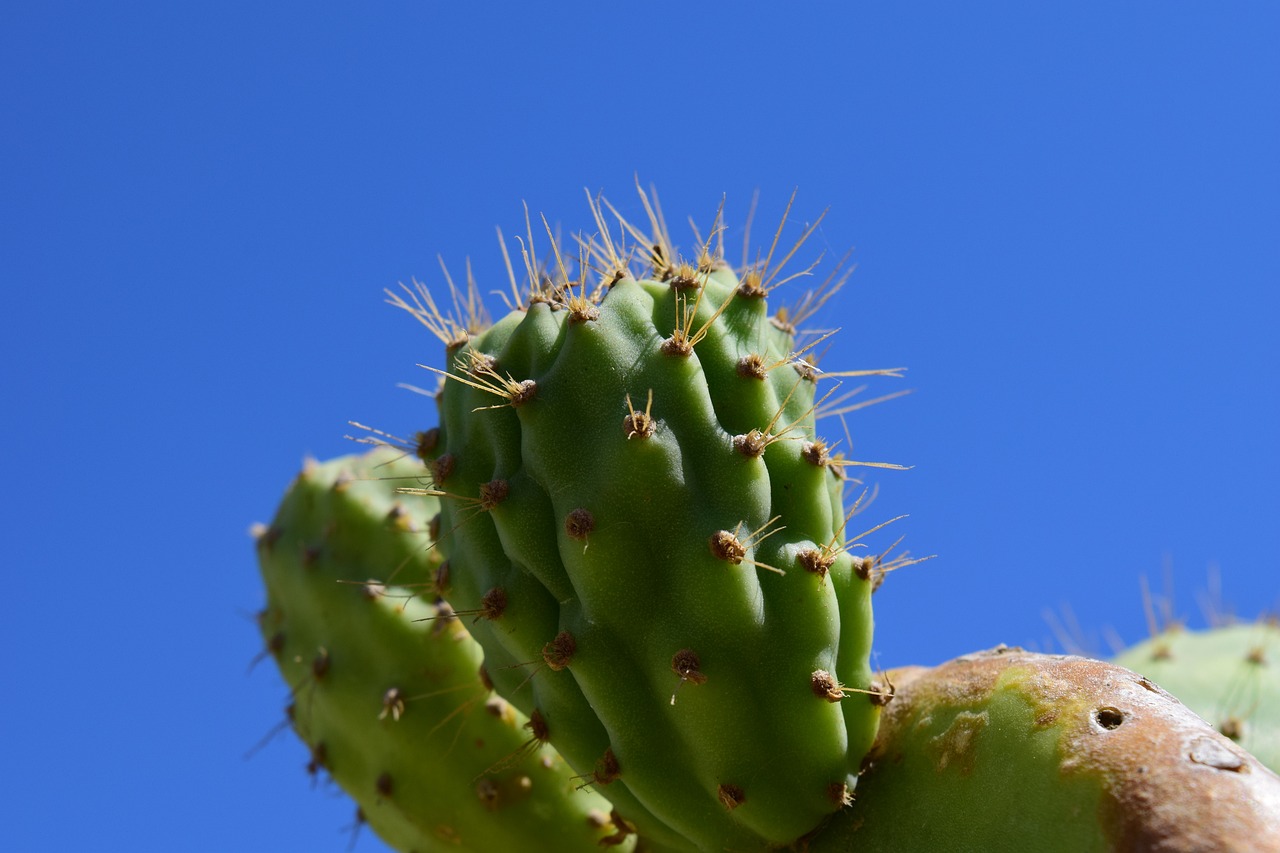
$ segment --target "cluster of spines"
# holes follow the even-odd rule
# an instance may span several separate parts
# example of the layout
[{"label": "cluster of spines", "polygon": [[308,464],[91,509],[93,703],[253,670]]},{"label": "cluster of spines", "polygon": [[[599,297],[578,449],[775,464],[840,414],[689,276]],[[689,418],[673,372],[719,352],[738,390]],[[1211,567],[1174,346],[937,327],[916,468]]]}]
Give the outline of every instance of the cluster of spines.
[{"label": "cluster of spines", "polygon": [[[705,241],[699,234],[696,261],[684,261],[673,247],[659,207],[640,191],[652,230],[647,236],[601,199],[588,198],[598,230],[594,236],[579,239],[578,274],[571,275],[549,225],[542,220],[552,246],[553,263],[540,262],[533,251],[534,235],[526,213],[526,240],[520,240],[527,285],[522,293],[500,234],[516,311],[501,323],[515,322],[536,307],[565,314],[564,325],[598,323],[604,299],[626,280],[665,284],[673,311],[667,336],[657,348],[667,358],[686,359],[719,323],[759,331],[759,347],[735,359],[734,370],[744,380],[764,380],[777,369],[790,366],[795,374],[766,424],[743,424],[732,436],[731,451],[747,459],[759,459],[776,442],[797,442],[803,462],[842,481],[849,466],[901,467],[884,463],[864,463],[849,459],[814,433],[815,417],[841,414],[874,402],[847,404],[849,394],[828,404],[834,390],[815,403],[813,389],[795,392],[825,376],[901,375],[900,369],[824,374],[817,366],[817,346],[828,338],[827,334],[796,350],[797,325],[807,320],[846,280],[836,270],[818,290],[807,293],[793,310],[782,309],[761,326],[763,299],[777,286],[812,271],[813,265],[784,279],[778,273],[819,225],[810,225],[791,249],[774,265],[786,213],[764,258],[748,265],[745,243],[742,279],[734,277],[724,260],[720,210]],[[541,390],[532,370],[507,369],[498,356],[511,334],[485,335],[484,352],[475,346],[488,321],[478,309],[478,289],[469,269],[465,294],[448,279],[455,311],[446,315],[419,284],[420,298],[392,295],[391,302],[413,314],[442,340],[451,363],[449,370],[427,368],[471,393],[473,411],[537,407]],[[889,551],[859,560],[850,553],[858,537],[845,540],[845,526],[863,503],[864,494],[838,524],[833,535],[803,548],[789,548],[786,567],[759,558],[757,546],[780,529],[776,519],[739,520],[733,529],[708,529],[706,541],[711,554],[725,563],[780,574],[798,567],[824,580],[837,560],[845,560],[856,578],[876,589],[888,571],[915,561],[904,555],[889,559]],[[452,451],[438,452],[440,430],[423,432],[409,445],[429,464],[431,486],[407,491],[438,496],[455,507],[444,535],[456,535],[475,514],[494,512],[512,492],[513,483],[499,476],[460,489],[454,481],[459,460]],[[663,421],[651,385],[620,394],[619,437],[629,442],[650,440]],[[503,680],[509,691],[521,691],[539,671],[558,672],[572,664],[580,639],[563,628],[543,643],[540,660],[526,661],[513,658],[498,663],[499,669],[532,668],[526,676]],[[516,593],[496,581],[454,599],[473,622],[501,623]],[[589,548],[597,517],[591,506],[576,506],[557,522],[569,538]],[[707,675],[687,661],[696,651],[682,648],[672,657],[671,670],[678,678],[675,686],[705,683]],[[606,785],[621,774],[607,738],[590,784]],[[747,795],[739,784],[724,781],[717,798],[728,811],[741,806]],[[450,595],[451,570],[447,562],[439,572],[441,594]],[[613,236],[603,214],[606,209],[617,218],[622,234]],[[836,807],[845,800],[848,786],[840,781],[841,796],[830,798]],[[561,602],[569,590],[547,586]],[[724,294],[708,299],[713,281]]]},{"label": "cluster of spines", "polygon": [[[615,845],[626,841],[630,831],[618,821],[611,836],[605,800],[565,796],[573,785],[567,769],[541,747],[547,739],[539,717],[525,720],[509,703],[495,695],[479,652],[446,602],[432,599],[434,557],[430,503],[407,504],[394,498],[395,484],[422,477],[419,462],[385,450],[308,467],[291,489],[274,523],[254,530],[270,600],[258,617],[268,656],[274,657],[291,688],[284,724],[295,728],[309,746],[308,773],[315,779],[326,772],[358,800],[356,827],[368,822],[389,842],[410,850],[484,849],[488,843],[520,843],[531,849],[557,849],[561,842],[589,850],[598,841]],[[380,580],[356,580],[372,572]]]}]

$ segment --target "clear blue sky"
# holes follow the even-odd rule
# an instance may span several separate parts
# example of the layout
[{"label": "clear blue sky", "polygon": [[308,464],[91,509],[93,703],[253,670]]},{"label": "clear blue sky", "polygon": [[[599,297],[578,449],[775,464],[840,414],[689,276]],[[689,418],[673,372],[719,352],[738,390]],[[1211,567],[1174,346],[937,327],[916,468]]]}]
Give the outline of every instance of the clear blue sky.
[{"label": "clear blue sky", "polygon": [[1195,595],[1218,564],[1226,600],[1247,616],[1280,605],[1280,295],[1280,7],[1273,3],[510,3],[43,3],[7,5],[0,28],[0,253],[5,595],[0,599],[3,846],[15,850],[345,851],[352,806],[331,791],[309,789],[302,746],[283,737],[247,762],[241,756],[276,722],[286,691],[269,665],[245,674],[259,644],[249,615],[263,603],[247,527],[265,519],[303,456],[349,453],[348,418],[407,432],[432,424],[432,408],[395,384],[424,381],[414,362],[440,363],[435,339],[382,301],[381,289],[415,277],[439,285],[438,252],[457,270],[469,255],[484,285],[503,284],[493,227],[518,228],[522,201],[572,230],[589,226],[583,186],[633,208],[632,174],[658,186],[670,220],[709,219],[723,194],[731,227],[740,228],[753,190],[762,191],[761,222],[775,217],[795,185],[800,220],[832,206],[815,243],[838,252],[852,246],[859,271],[823,319],[843,330],[825,365],[907,367],[912,395],[851,419],[857,453],[916,466],[880,477],[879,515],[912,514],[900,527],[912,551],[940,557],[892,577],[876,598],[880,663],[933,662],[999,642],[1054,648],[1044,611],[1069,605],[1100,651],[1106,626],[1131,643],[1145,635],[1138,578],[1172,562],[1178,614],[1200,622]]}]

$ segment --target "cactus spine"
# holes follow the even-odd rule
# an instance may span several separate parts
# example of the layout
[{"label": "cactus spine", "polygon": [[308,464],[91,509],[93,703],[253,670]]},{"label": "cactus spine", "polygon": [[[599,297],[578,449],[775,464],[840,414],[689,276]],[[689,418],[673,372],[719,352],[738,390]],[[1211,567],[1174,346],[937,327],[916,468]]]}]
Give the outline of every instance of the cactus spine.
[{"label": "cactus spine", "polygon": [[624,840],[610,823],[608,802],[588,791],[573,792],[580,783],[562,760],[530,735],[530,720],[490,692],[481,675],[482,653],[444,604],[422,594],[432,587],[438,563],[428,535],[434,499],[404,500],[395,494],[395,486],[423,478],[422,463],[391,450],[308,465],[290,488],[273,523],[258,533],[258,552],[269,601],[259,620],[263,636],[291,690],[288,719],[311,751],[310,773],[328,772],[358,803],[358,815],[392,846],[405,851],[594,850],[602,839]]},{"label": "cactus spine", "polygon": [[[610,230],[603,203],[591,201],[598,232],[579,240],[584,249],[572,272],[557,248],[544,271],[532,252],[532,227],[523,253],[529,285],[510,314],[487,327],[477,319],[475,290],[459,302],[468,310],[448,316],[423,292],[394,299],[439,335],[449,357],[438,394],[439,426],[426,453],[441,508],[439,546],[449,562],[448,583],[439,591],[459,613],[475,614],[471,631],[485,651],[497,691],[527,714],[545,720],[547,738],[624,816],[663,844],[735,849],[790,842],[848,802],[861,758],[872,742],[880,708],[868,661],[872,631],[870,595],[885,566],[849,553],[856,545],[843,492],[848,465],[816,432],[817,385],[825,376],[798,341],[797,327],[831,290],[811,291],[797,311],[769,313],[768,297],[780,278],[776,237],[765,259],[734,274],[722,257],[720,217],[688,260],[677,255],[654,204],[641,192],[652,230],[645,233],[620,217]],[[627,240],[633,240],[646,263],[633,270]]]}]

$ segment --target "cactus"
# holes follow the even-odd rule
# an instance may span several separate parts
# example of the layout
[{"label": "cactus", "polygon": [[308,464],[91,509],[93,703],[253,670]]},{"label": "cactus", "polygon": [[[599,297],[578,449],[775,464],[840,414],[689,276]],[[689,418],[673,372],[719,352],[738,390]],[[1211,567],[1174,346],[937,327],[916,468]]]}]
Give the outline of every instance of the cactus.
[{"label": "cactus", "polygon": [[[848,527],[864,500],[845,501],[852,465],[900,466],[853,461],[817,434],[817,417],[857,409],[819,382],[847,375],[899,375],[899,369],[825,373],[799,328],[843,282],[838,270],[791,308],[768,311],[772,290],[798,276],[780,272],[816,227],[807,228],[791,250],[778,251],[787,213],[766,253],[734,272],[724,260],[720,213],[689,259],[677,255],[655,201],[641,191],[651,230],[642,232],[600,199],[589,199],[597,228],[568,263],[553,238],[550,257],[536,257],[532,226],[521,242],[526,288],[511,274],[511,311],[490,323],[471,275],[446,313],[423,286],[389,296],[441,339],[448,358],[435,395],[440,423],[407,441],[374,430],[367,442],[400,446],[306,468],[257,542],[269,599],[259,624],[291,691],[289,721],[312,749],[311,772],[326,771],[357,799],[360,817],[398,850],[588,850],[602,844],[644,850],[929,850],[1276,849],[1280,841],[1280,779],[1145,678],[1106,663],[1002,649],[872,678],[870,596],[890,570],[915,562],[903,554],[853,555],[863,536]],[[1274,626],[1247,661],[1243,705],[1220,703],[1263,751],[1276,697],[1270,652]],[[1174,661],[1213,655],[1181,650],[1174,636]]]},{"label": "cactus", "polygon": [[1219,850],[1268,851],[1280,848],[1280,778],[1147,679],[1118,666],[1078,657],[1038,655],[1004,647],[955,659],[931,670],[920,668],[896,674],[897,692],[885,713],[852,807],[832,819],[811,841],[810,853],[833,851],[994,851]]},{"label": "cactus", "polygon": [[1233,624],[1202,631],[1189,631],[1175,625],[1115,657],[1113,662],[1139,672],[1156,682],[1273,770],[1280,772],[1280,625],[1268,620],[1252,624]]},{"label": "cactus", "polygon": [[[546,270],[534,255],[532,227],[522,253],[530,287],[523,293],[511,279],[517,308],[490,326],[484,322],[474,282],[446,315],[423,288],[392,297],[440,337],[449,359],[437,397],[440,423],[417,444],[433,475],[428,493],[441,499],[439,546],[447,558],[442,595],[463,615],[484,651],[497,692],[527,714],[545,720],[545,738],[629,820],[662,843],[717,849],[789,843],[848,802],[859,764],[874,736],[880,700],[869,665],[872,589],[889,565],[853,556],[844,496],[845,468],[854,464],[817,435],[815,390],[825,375],[798,340],[797,328],[840,282],[833,276],[795,309],[769,314],[768,295],[783,281],[777,235],[763,260],[736,273],[723,261],[719,216],[691,259],[677,256],[656,206],[641,192],[653,231],[647,234],[620,218],[613,234],[600,201],[590,204],[598,227],[570,269],[557,246]],[[644,248],[645,268],[631,269],[627,238]]]},{"label": "cactus", "polygon": [[431,587],[438,563],[427,533],[435,502],[430,498],[397,500],[394,485],[419,481],[424,473],[421,462],[386,449],[307,466],[289,490],[272,525],[258,530],[258,552],[269,601],[259,620],[264,639],[291,689],[287,717],[311,751],[310,773],[328,772],[358,803],[358,814],[390,845],[405,851],[594,850],[601,839],[624,840],[610,824],[608,802],[588,791],[573,792],[581,783],[561,759],[531,736],[529,720],[491,692],[482,680],[480,650],[446,606],[420,594]]}]

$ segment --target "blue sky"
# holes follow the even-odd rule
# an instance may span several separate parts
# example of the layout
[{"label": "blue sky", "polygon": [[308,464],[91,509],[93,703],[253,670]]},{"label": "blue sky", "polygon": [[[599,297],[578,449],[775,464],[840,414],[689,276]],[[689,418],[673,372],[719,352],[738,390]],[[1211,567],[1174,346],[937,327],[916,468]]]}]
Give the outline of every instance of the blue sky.
[{"label": "blue sky", "polygon": [[[49,3],[8,7],[0,31],[0,274],[7,303],[0,316],[6,589],[0,608],[5,846],[15,850],[346,850],[352,806],[331,790],[309,788],[301,744],[281,737],[247,762],[242,755],[276,722],[286,691],[269,665],[245,674],[259,644],[249,615],[263,602],[247,528],[266,519],[303,456],[345,454],[349,418],[407,432],[432,424],[431,407],[395,384],[424,381],[414,362],[441,363],[435,339],[382,301],[382,289],[415,277],[438,286],[437,253],[458,270],[469,256],[483,285],[503,286],[494,227],[519,228],[523,201],[572,230],[589,226],[584,186],[634,211],[633,174],[658,186],[669,221],[709,221],[723,194],[732,241],[758,188],[762,223],[776,218],[794,186],[799,222],[830,208],[814,246],[853,254],[859,270],[822,319],[843,329],[824,365],[907,366],[911,396],[860,413],[849,422],[859,455],[916,466],[879,477],[878,516],[911,515],[898,526],[912,552],[940,556],[891,577],[876,599],[879,663],[933,662],[999,642],[1057,649],[1045,612],[1071,610],[1098,652],[1108,627],[1130,643],[1145,636],[1139,577],[1173,578],[1177,614],[1202,623],[1196,597],[1218,565],[1224,600],[1245,616],[1280,607],[1280,379],[1280,53],[1280,8],[1271,3],[1005,3],[615,4]],[[367,832],[355,849],[380,849]]]}]

